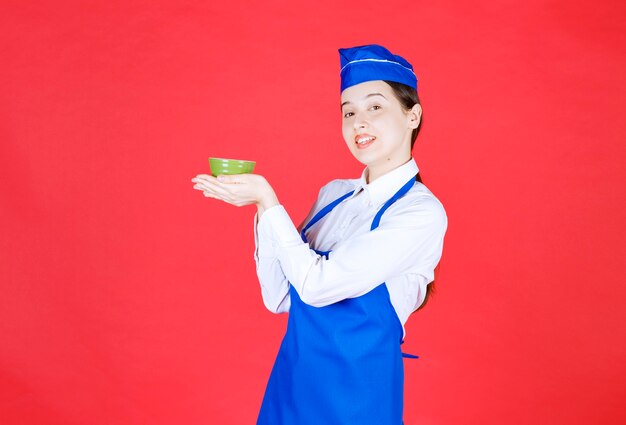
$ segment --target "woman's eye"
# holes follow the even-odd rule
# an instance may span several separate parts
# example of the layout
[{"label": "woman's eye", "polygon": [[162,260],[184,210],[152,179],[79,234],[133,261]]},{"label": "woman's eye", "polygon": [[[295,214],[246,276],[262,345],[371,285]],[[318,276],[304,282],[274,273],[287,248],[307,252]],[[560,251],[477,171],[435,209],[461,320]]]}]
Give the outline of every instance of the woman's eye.
[{"label": "woman's eye", "polygon": [[369,109],[373,110],[377,110],[381,109],[381,106],[377,105],[374,105]]},{"label": "woman's eye", "polygon": [[344,118],[348,118],[352,116],[353,114],[352,112],[348,112],[344,114]]}]

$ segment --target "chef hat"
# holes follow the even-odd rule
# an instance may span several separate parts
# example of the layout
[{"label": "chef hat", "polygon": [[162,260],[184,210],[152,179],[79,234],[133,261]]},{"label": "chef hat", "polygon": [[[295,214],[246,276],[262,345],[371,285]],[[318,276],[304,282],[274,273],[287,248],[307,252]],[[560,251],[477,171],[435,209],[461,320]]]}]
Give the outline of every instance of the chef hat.
[{"label": "chef hat", "polygon": [[393,54],[383,46],[373,44],[339,49],[341,70],[340,72],[341,80],[341,91],[352,86],[363,82],[375,80],[384,80],[398,82],[417,89],[417,78],[410,63],[400,56]]}]

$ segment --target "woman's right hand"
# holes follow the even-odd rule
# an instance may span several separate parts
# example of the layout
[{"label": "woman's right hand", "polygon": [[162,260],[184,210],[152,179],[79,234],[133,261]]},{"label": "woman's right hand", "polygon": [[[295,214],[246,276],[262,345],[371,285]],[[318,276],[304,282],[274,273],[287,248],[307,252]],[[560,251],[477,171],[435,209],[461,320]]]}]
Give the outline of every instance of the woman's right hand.
[{"label": "woman's right hand", "polygon": [[205,196],[217,199],[236,206],[241,206],[254,204],[258,207],[259,218],[266,209],[279,204],[278,199],[272,187],[263,176],[256,174],[223,175],[215,177],[205,174],[200,174],[191,180],[195,183],[193,188],[202,191]]}]

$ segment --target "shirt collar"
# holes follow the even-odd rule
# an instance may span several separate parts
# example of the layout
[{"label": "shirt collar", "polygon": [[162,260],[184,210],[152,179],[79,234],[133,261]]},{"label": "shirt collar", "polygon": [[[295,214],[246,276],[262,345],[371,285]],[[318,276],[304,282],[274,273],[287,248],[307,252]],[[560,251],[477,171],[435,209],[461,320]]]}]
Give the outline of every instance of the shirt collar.
[{"label": "shirt collar", "polygon": [[382,204],[392,197],[410,178],[415,176],[419,171],[418,166],[412,157],[408,162],[385,174],[368,185],[366,179],[368,168],[364,169],[360,178],[356,182],[354,193],[351,197],[358,195],[362,189],[373,205],[377,206]]}]

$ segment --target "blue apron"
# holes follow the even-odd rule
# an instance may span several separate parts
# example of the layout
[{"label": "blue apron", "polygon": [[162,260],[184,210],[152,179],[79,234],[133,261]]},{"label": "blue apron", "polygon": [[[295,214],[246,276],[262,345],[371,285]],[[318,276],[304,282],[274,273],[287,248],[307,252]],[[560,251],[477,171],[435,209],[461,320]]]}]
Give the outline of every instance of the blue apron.
[{"label": "blue apron", "polygon": [[[290,307],[287,329],[269,379],[256,425],[402,425],[404,374],[401,347],[403,333],[402,326],[392,305],[385,282],[370,291],[359,297],[346,299],[323,307],[313,307],[302,302],[297,292],[290,286]],[[301,231],[303,242],[308,243],[305,233],[313,225],[354,192],[352,191],[332,202],[319,211]],[[385,210],[408,191],[416,181],[414,177],[380,208],[371,225],[371,230],[376,229]],[[328,259],[331,251],[314,251]]]}]

